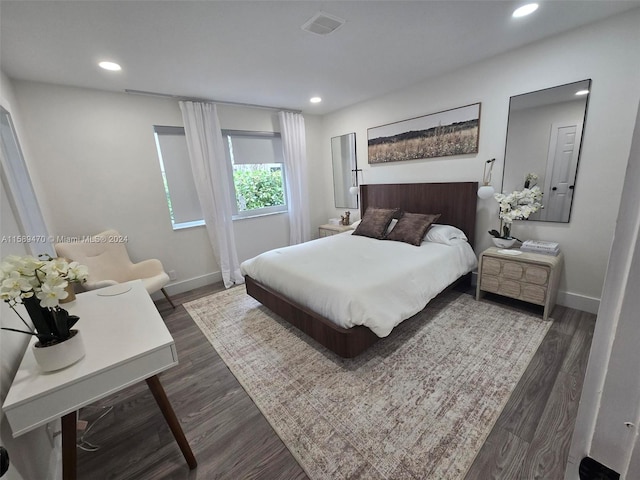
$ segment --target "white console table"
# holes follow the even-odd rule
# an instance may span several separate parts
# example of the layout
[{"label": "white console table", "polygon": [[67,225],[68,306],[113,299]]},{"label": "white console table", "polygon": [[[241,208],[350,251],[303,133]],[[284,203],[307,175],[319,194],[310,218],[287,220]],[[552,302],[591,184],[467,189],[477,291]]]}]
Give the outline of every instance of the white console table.
[{"label": "white console table", "polygon": [[153,394],[190,468],[195,468],[197,463],[163,388],[157,374],[178,364],[174,341],[140,280],[79,294],[75,301],[62,306],[80,319],[74,328],[81,330],[87,355],[74,365],[55,372],[43,373],[36,363],[30,345],[27,349],[4,403],[3,408],[15,438],[62,416],[63,479],[70,480],[76,479],[77,452],[76,447],[77,410],[140,381],[145,380]]}]

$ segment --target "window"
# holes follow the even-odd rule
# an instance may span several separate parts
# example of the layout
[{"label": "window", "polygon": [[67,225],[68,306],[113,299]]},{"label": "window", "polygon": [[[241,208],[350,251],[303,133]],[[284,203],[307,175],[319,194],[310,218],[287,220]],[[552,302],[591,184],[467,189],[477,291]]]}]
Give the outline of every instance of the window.
[{"label": "window", "polygon": [[239,131],[235,130],[222,130],[223,139],[225,144],[227,158],[232,166],[232,173],[234,216],[240,218],[287,211],[285,188],[285,173],[280,133]]},{"label": "window", "polygon": [[202,210],[197,196],[183,127],[163,126],[154,126],[154,133],[167,202],[173,230],[195,226],[204,225]]},{"label": "window", "polygon": [[[287,211],[285,188],[285,176],[280,133],[223,130],[222,134],[227,158],[233,168],[229,179],[234,218],[243,218]],[[183,127],[163,126],[154,126],[154,133],[158,155],[171,222],[174,230],[195,226],[204,225],[202,210],[197,196]]]}]

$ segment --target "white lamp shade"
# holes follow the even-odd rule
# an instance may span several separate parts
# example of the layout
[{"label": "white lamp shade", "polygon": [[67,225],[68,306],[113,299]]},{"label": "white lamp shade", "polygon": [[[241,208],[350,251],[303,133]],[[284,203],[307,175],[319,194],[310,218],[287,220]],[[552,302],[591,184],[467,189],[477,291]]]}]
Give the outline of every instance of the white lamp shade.
[{"label": "white lamp shade", "polygon": [[490,185],[485,185],[480,187],[477,194],[479,198],[483,199],[487,199],[493,196],[495,192],[494,188]]},{"label": "white lamp shade", "polygon": [[349,193],[352,195],[358,195],[359,191],[359,187],[353,186],[351,188],[350,186]]}]

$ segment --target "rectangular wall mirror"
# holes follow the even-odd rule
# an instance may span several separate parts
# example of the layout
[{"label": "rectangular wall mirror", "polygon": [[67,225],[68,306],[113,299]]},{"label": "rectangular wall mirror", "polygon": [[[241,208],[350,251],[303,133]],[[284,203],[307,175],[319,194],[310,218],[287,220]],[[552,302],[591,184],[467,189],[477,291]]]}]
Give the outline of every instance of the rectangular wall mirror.
[{"label": "rectangular wall mirror", "polygon": [[356,186],[357,161],[356,156],[356,143],[355,133],[347,134],[331,138],[331,148],[333,171],[334,195],[335,207],[338,208],[358,209],[358,196],[350,194],[349,190],[352,186]]},{"label": "rectangular wall mirror", "polygon": [[528,220],[555,222],[569,222],[572,202],[574,193],[583,132],[586,116],[591,80],[582,81],[511,97],[507,130],[504,172],[502,191],[507,194],[525,188],[525,182],[530,186],[538,185],[543,193],[543,209],[531,215]]}]

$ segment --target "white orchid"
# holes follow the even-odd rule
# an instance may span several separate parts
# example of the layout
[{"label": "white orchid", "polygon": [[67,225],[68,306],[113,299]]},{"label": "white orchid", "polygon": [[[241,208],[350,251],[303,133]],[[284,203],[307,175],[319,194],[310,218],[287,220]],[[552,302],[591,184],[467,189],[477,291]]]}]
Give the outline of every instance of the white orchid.
[{"label": "white orchid", "polygon": [[71,262],[68,269],[67,274],[67,279],[72,282],[83,282],[87,280],[89,272],[88,271],[88,267],[81,265],[77,262]]},{"label": "white orchid", "polygon": [[36,297],[40,300],[40,306],[48,308],[54,308],[59,304],[59,300],[66,298],[68,294],[65,289],[69,282],[61,280],[57,281],[45,282],[43,283],[40,290],[36,293]]},{"label": "white orchid", "polygon": [[4,277],[0,286],[0,297],[4,300],[8,300],[23,296],[28,298],[33,295],[33,288],[28,278],[23,277],[18,271],[13,271]]},{"label": "white orchid", "polygon": [[501,221],[501,227],[500,232],[493,230],[489,232],[494,236],[506,238],[510,238],[510,234],[511,226],[514,220],[528,219],[530,215],[536,212],[543,207],[541,202],[543,194],[538,185],[533,187],[524,189],[520,191],[514,191],[507,195],[500,193],[495,194],[494,197],[499,204],[500,210],[499,217]]},{"label": "white orchid", "polygon": [[69,265],[67,261],[63,259],[59,258],[54,258],[47,262],[42,265],[41,270],[48,275],[66,275],[69,269]]},{"label": "white orchid", "polygon": [[75,262],[70,263],[61,258],[53,258],[46,256],[43,260],[29,255],[21,257],[10,254],[0,264],[0,299],[10,303],[10,307],[21,302],[21,299],[31,298],[35,295],[40,301],[40,307],[53,308],[58,306],[60,300],[66,298],[69,294],[64,290],[70,282],[80,283],[86,281],[88,274],[88,268]]},{"label": "white orchid", "polygon": [[21,275],[31,277],[35,275],[35,271],[42,267],[45,263],[34,257],[29,255],[30,256],[21,257],[13,256],[9,257],[14,264],[15,268]]},{"label": "white orchid", "polygon": [[500,206],[500,219],[504,222],[509,224],[518,219],[526,219],[541,208],[542,193],[538,185],[531,188],[526,188],[521,191],[515,191],[507,195],[500,193],[494,195]]},{"label": "white orchid", "polygon": [[[44,255],[42,260],[31,256],[8,256],[0,264],[0,300],[4,301],[14,310],[28,330],[21,330],[2,326],[2,330],[8,330],[37,336],[41,345],[48,346],[65,340],[71,337],[71,327],[78,321],[78,317],[70,314],[59,306],[60,300],[67,298],[69,293],[65,290],[71,282],[84,282],[88,276],[88,271],[86,267],[74,262],[69,263],[64,259],[51,257]],[[31,318],[33,326],[29,325],[15,308],[20,302],[24,305]]]}]

